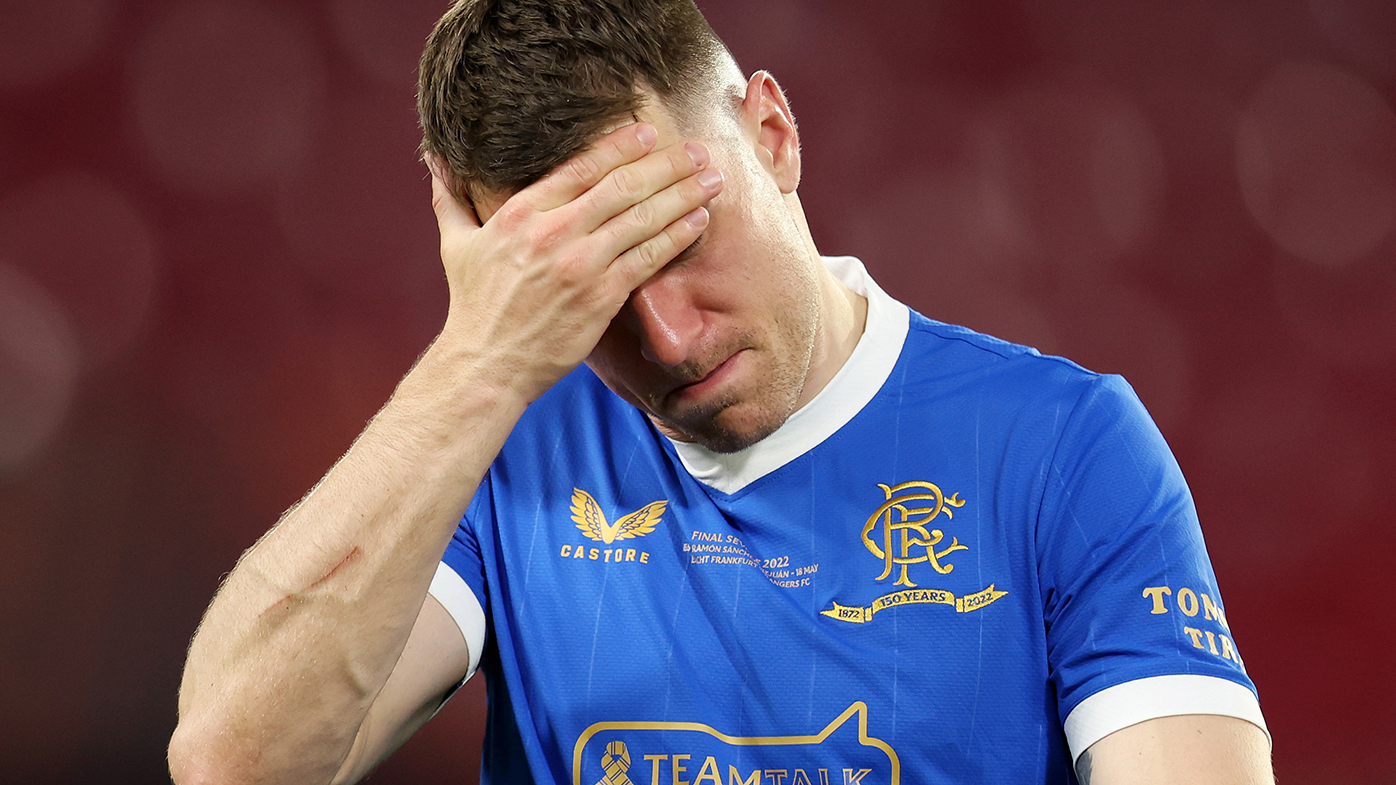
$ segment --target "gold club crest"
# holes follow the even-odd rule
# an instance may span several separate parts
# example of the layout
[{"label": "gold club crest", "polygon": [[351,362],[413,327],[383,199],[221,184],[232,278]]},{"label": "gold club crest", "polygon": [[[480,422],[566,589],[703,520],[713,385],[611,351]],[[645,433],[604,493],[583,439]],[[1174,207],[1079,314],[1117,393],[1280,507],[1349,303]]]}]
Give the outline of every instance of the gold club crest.
[{"label": "gold club crest", "polygon": [[619,539],[629,539],[643,536],[652,532],[660,521],[667,505],[667,500],[659,500],[646,505],[639,510],[619,518],[614,524],[609,524],[599,505],[588,492],[574,487],[571,507],[572,519],[585,536],[609,545]]},{"label": "gold club crest", "polygon": [[822,615],[845,622],[864,624],[872,621],[878,611],[903,605],[936,604],[951,606],[959,613],[971,612],[984,607],[1007,595],[993,584],[978,592],[958,596],[949,590],[921,588],[909,578],[910,565],[926,563],[939,575],[949,575],[955,566],[945,560],[951,553],[970,550],[952,536],[951,543],[942,549],[936,549],[943,542],[944,532],[938,528],[928,528],[942,513],[947,520],[953,519],[954,510],[967,504],[956,493],[947,498],[938,486],[930,482],[912,481],[892,486],[879,484],[886,501],[870,515],[861,532],[862,542],[869,552],[883,561],[883,570],[874,580],[885,580],[899,567],[899,574],[893,585],[911,587],[878,597],[869,606],[846,606],[833,601],[830,608],[820,611]]},{"label": "gold club crest", "polygon": [[[944,533],[939,529],[927,530],[926,526],[943,513],[947,519],[953,519],[953,508],[963,507],[966,502],[958,498],[958,492],[947,499],[937,485],[928,482],[910,481],[891,487],[878,483],[887,500],[867,520],[862,531],[862,542],[869,551],[884,561],[884,570],[875,580],[885,580],[898,565],[901,573],[893,585],[918,586],[908,576],[908,569],[911,564],[929,563],[938,574],[949,574],[955,566],[941,561],[952,552],[969,549],[953,537],[950,545],[938,552],[934,547],[943,541]],[[913,547],[925,547],[925,552],[919,555],[911,555]],[[881,525],[880,537],[876,540],[869,536]],[[900,535],[894,548],[894,535]]]}]

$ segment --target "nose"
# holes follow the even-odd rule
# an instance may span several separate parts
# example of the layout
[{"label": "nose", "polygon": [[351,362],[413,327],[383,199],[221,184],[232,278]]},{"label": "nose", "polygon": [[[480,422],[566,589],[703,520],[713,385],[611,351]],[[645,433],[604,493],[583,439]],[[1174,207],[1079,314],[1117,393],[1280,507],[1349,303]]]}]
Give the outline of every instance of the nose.
[{"label": "nose", "polygon": [[697,347],[702,328],[702,317],[678,283],[661,274],[647,281],[632,292],[628,305],[634,316],[634,328],[640,340],[642,357],[669,369],[688,361]]}]

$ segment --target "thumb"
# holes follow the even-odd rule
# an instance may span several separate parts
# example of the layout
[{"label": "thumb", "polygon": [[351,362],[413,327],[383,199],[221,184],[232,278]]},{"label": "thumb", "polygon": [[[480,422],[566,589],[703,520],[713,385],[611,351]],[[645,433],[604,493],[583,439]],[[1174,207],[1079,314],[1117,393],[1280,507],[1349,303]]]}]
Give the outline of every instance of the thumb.
[{"label": "thumb", "polygon": [[470,231],[480,228],[480,223],[473,207],[468,203],[462,204],[451,191],[445,180],[444,162],[437,155],[429,155],[426,159],[432,182],[432,205],[443,240],[450,234]]}]

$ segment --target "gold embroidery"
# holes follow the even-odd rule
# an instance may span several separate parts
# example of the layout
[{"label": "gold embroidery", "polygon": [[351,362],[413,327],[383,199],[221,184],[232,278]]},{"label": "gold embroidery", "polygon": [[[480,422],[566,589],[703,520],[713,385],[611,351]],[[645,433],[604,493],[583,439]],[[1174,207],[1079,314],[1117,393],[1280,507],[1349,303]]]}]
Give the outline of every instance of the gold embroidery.
[{"label": "gold embroidery", "polygon": [[[847,606],[831,600],[831,608],[819,611],[822,615],[845,622],[862,624],[870,622],[878,611],[900,605],[923,604],[941,604],[953,607],[958,614],[978,610],[1009,594],[992,584],[980,591],[961,596],[944,589],[919,588],[908,573],[911,564],[928,563],[937,574],[948,575],[954,570],[954,565],[943,560],[954,552],[971,550],[953,537],[947,547],[937,550],[944,537],[942,529],[927,529],[929,524],[943,514],[947,520],[953,519],[954,509],[962,507],[967,503],[956,494],[947,498],[936,484],[922,481],[911,481],[892,486],[879,484],[886,500],[867,520],[861,532],[862,543],[872,554],[883,561],[883,571],[874,579],[880,581],[891,576],[895,566],[901,570],[893,585],[911,587],[877,597],[867,606]],[[912,555],[912,547],[921,547],[926,550],[920,555]],[[872,536],[880,524],[879,537]],[[894,545],[894,532],[900,533]]]},{"label": "gold embroidery", "polygon": [[[938,574],[949,574],[954,568],[954,564],[942,564],[941,560],[952,552],[969,549],[953,537],[950,545],[939,552],[935,548],[943,539],[944,533],[939,529],[928,530],[924,527],[944,512],[947,519],[953,519],[953,511],[949,507],[962,507],[966,502],[958,498],[958,492],[947,499],[939,487],[929,482],[911,481],[891,487],[878,483],[887,500],[868,519],[862,531],[862,540],[866,548],[876,556],[884,560],[884,570],[875,580],[883,580],[890,575],[895,564],[902,569],[894,585],[917,586],[908,576],[908,565],[928,562]],[[879,523],[883,524],[880,544],[868,536]],[[900,532],[899,555],[893,552],[893,531]],[[910,550],[913,546],[926,547],[924,555],[911,557]],[[924,501],[934,502],[932,506],[911,508],[907,505]],[[914,492],[899,496],[893,495],[911,489],[918,489],[925,492]],[[911,531],[921,536],[912,536]]]},{"label": "gold embroidery", "polygon": [[667,500],[654,501],[637,511],[621,517],[613,525],[608,523],[599,505],[591,495],[575,487],[571,507],[572,519],[580,530],[590,539],[610,544],[619,539],[640,537],[652,532],[660,521],[667,505]]},{"label": "gold embroidery", "polygon": [[820,611],[821,615],[851,623],[866,623],[871,621],[876,612],[891,607],[907,604],[942,604],[954,607],[956,612],[962,613],[980,609],[1009,593],[995,589],[995,584],[991,584],[984,590],[959,597],[948,591],[931,589],[913,589],[896,592],[878,597],[867,607],[845,606],[833,601],[832,608]]}]

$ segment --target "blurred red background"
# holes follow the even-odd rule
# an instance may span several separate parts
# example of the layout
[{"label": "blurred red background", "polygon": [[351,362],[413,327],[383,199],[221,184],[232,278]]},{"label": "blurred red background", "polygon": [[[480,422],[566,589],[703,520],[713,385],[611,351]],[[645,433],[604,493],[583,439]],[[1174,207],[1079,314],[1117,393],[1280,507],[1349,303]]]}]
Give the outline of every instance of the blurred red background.
[{"label": "blurred red background", "polygon": [[[921,311],[1129,377],[1169,438],[1193,487],[1231,620],[1273,732],[1277,770],[1284,784],[1396,782],[1396,600],[1388,583],[1396,545],[1391,482],[1396,456],[1396,9],[1390,0],[839,2],[829,0],[704,0],[700,4],[746,69],[768,68],[783,82],[801,125],[806,171],[801,193],[822,250],[859,255],[886,289]],[[0,6],[0,526],[0,781],[22,783],[161,782],[185,645],[224,572],[343,451],[440,326],[446,301],[423,168],[415,161],[414,69],[421,42],[445,4],[420,0],[11,0]],[[380,784],[475,781],[484,691],[478,679],[374,777]]]}]

